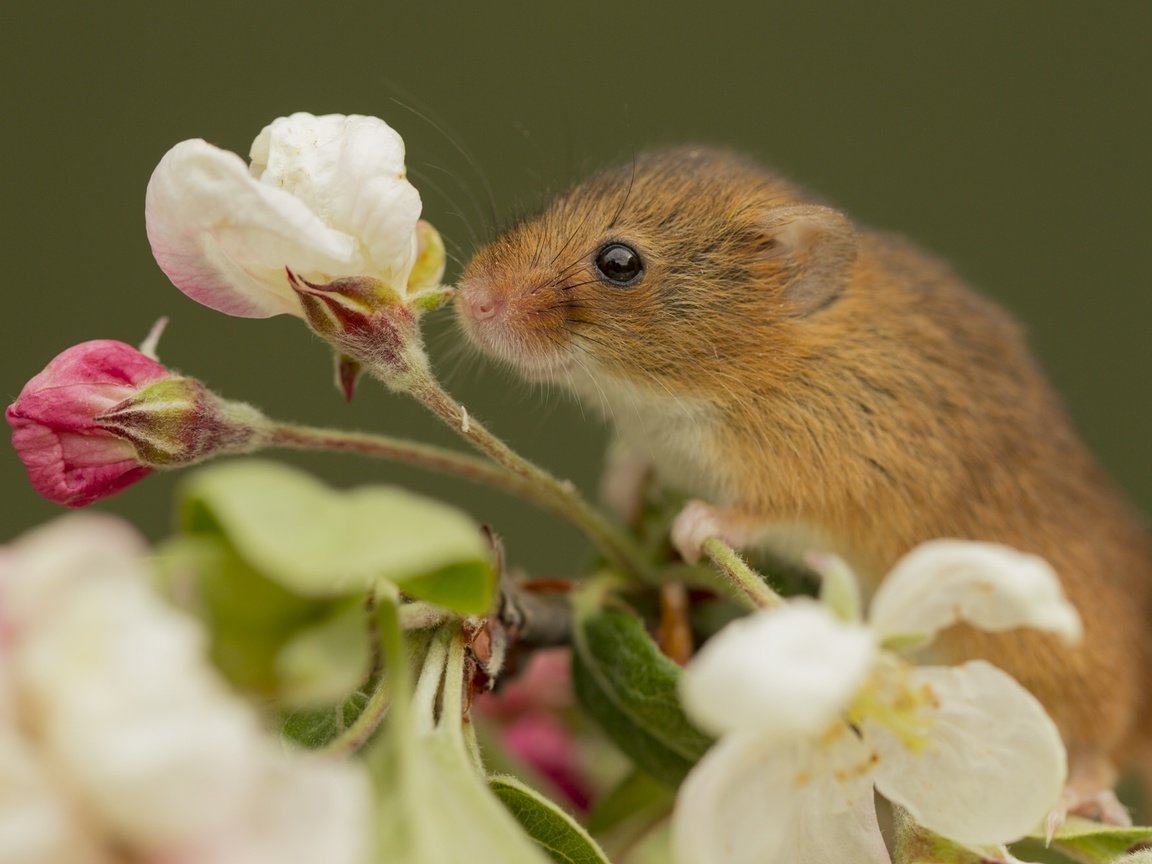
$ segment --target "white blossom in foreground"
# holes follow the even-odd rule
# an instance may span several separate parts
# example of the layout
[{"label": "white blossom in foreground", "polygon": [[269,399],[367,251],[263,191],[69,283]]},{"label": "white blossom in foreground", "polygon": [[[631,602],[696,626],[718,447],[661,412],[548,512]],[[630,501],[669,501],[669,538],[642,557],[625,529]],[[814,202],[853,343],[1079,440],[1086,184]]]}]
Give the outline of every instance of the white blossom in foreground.
[{"label": "white blossom in foreground", "polygon": [[256,138],[250,150],[251,164],[198,138],[179,143],[163,157],[149,181],[145,203],[146,229],[157,262],[177,287],[194,300],[228,314],[246,317],[267,317],[285,313],[303,317],[301,305],[287,278],[287,270],[306,282],[327,283],[343,277],[371,277],[400,294],[438,284],[443,271],[444,249],[437,233],[420,220],[421,198],[406,177],[403,140],[389,125],[374,117],[298,113],[272,121]]},{"label": "white blossom in foreground", "polygon": [[679,792],[673,824],[676,859],[683,864],[822,864],[833,861],[885,864],[890,860],[876,822],[872,788],[907,810],[916,823],[959,843],[975,847],[1010,843],[1036,828],[1058,802],[1066,777],[1066,756],[1058,731],[1037,700],[1007,674],[980,660],[953,667],[913,667],[892,650],[927,643],[942,629],[960,620],[991,631],[1033,626],[1075,641],[1080,635],[1079,616],[1063,596],[1056,575],[1043,560],[999,545],[935,540],[916,548],[898,563],[875,594],[868,626],[859,622],[859,596],[851,574],[839,560],[824,556],[816,562],[824,578],[823,604],[803,597],[732,623],[705,645],[683,673],[681,692],[684,708],[698,725],[721,739],[687,777]]},{"label": "white blossom in foreground", "polygon": [[0,861],[27,864],[110,862],[151,864],[362,864],[368,849],[370,793],[360,766],[290,751],[262,730],[253,711],[230,693],[206,661],[202,633],[191,619],[169,607],[148,589],[147,551],[132,530],[114,518],[88,513],[59,519],[0,551]]}]

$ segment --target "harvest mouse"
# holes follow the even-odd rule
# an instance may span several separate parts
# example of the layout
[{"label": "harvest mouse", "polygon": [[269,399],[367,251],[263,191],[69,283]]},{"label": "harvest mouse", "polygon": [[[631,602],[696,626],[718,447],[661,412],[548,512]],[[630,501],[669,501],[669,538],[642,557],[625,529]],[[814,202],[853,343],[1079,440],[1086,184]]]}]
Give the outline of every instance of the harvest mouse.
[{"label": "harvest mouse", "polygon": [[625,454],[619,477],[647,464],[661,483],[694,496],[674,528],[674,541],[689,560],[713,532],[736,546],[795,556],[815,547],[837,553],[872,585],[918,542],[941,537],[996,541],[1040,555],[1052,564],[1083,619],[1085,639],[1074,649],[1036,630],[991,634],[961,626],[949,632],[944,649],[951,658],[985,657],[1017,678],[1043,702],[1062,731],[1070,756],[1069,801],[1118,820],[1125,815],[1110,793],[1117,765],[1152,768],[1152,546],[1140,520],[1090,454],[1010,316],[966,286],[947,266],[900,237],[866,228],[747,158],[702,147],[644,153],[631,164],[605,171],[556,198],[535,218],[515,224],[474,256],[461,278],[456,308],[473,343],[527,377],[558,382],[607,415]]}]

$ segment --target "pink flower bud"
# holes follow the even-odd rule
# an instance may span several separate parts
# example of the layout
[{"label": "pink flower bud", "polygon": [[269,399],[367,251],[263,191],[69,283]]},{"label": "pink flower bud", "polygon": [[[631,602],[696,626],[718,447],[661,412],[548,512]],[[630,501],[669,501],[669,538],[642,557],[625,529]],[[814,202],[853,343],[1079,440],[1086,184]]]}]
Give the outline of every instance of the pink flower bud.
[{"label": "pink flower bud", "polygon": [[96,340],[76,345],[60,354],[25,385],[15,402],[6,409],[6,419],[13,430],[12,441],[37,491],[50,500],[71,507],[81,507],[116,493],[151,473],[151,468],[140,463],[134,446],[101,427],[94,419],[150,384],[172,375],[171,371],[128,345],[114,340]]},{"label": "pink flower bud", "polygon": [[223,452],[245,452],[263,444],[264,417],[250,406],[222,400],[195,379],[179,376],[127,344],[109,340],[98,340],[80,344],[63,352],[26,385],[5,414],[13,430],[13,444],[28,471],[33,486],[46,498],[69,507],[81,507],[119,492],[157,468],[186,466]]}]

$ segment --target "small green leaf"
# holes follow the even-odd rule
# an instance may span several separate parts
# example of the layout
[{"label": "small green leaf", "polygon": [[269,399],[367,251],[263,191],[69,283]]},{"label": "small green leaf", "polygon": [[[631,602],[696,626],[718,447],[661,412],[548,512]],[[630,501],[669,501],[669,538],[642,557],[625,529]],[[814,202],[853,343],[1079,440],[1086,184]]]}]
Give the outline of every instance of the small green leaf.
[{"label": "small green leaf", "polygon": [[[1097,862],[1111,862],[1142,844],[1152,844],[1152,827],[1107,825],[1080,818],[1070,818],[1054,833],[1051,847],[1066,852],[1078,860]],[[1033,839],[1044,840],[1042,836],[1033,834]]]},{"label": "small green leaf", "polygon": [[608,864],[607,859],[591,836],[565,812],[555,804],[514,777],[505,775],[489,777],[489,786],[521,826],[556,864]]},{"label": "small green leaf", "polygon": [[464,614],[480,614],[488,610],[495,590],[495,575],[490,564],[488,544],[477,525],[463,511],[396,487],[372,486],[341,492],[328,488],[306,474],[279,463],[257,460],[239,460],[199,470],[184,486],[180,522],[185,533],[224,536],[249,565],[288,590],[301,596],[326,597],[362,591],[385,579],[410,595]]},{"label": "small green leaf", "polygon": [[[210,655],[213,662],[234,685],[267,699],[283,696],[278,657],[285,645],[303,630],[318,625],[350,603],[359,608],[359,598],[310,599],[298,596],[258,573],[219,536],[176,537],[161,546],[156,557],[160,591],[175,603],[200,617],[210,635]],[[357,630],[364,634],[363,624]]]},{"label": "small green leaf", "polygon": [[612,830],[621,824],[634,818],[639,814],[654,814],[661,817],[670,810],[675,796],[668,788],[641,771],[633,771],[598,801],[588,819],[588,829],[598,835]]},{"label": "small green leaf", "polygon": [[573,669],[574,688],[581,703],[614,742],[643,770],[659,781],[675,787],[711,745],[711,739],[692,726],[680,707],[678,693],[679,667],[660,652],[638,617],[618,610],[610,609],[579,616],[574,636]]},{"label": "small green leaf", "polygon": [[[548,860],[493,793],[472,758],[463,738],[461,696],[464,674],[463,642],[451,633],[436,635],[424,660],[414,692],[408,692],[407,674],[390,676],[389,683],[396,688],[384,732],[368,750],[366,761],[376,786],[374,826],[377,838],[377,862],[391,864],[459,864],[463,862],[500,862],[504,864],[548,864]],[[404,645],[400,638],[396,617],[384,630],[385,661],[396,672],[407,669]],[[443,635],[450,635],[451,647],[445,652]],[[435,704],[438,691],[443,697],[437,713]]]},{"label": "small green leaf", "polygon": [[370,654],[366,630],[366,616],[361,603],[353,602],[345,605],[319,623],[303,629],[291,636],[276,655],[276,666],[282,698],[293,705],[320,705],[343,699],[360,685],[367,674]]},{"label": "small green leaf", "polygon": [[293,712],[285,718],[281,730],[282,736],[310,749],[316,749],[324,746],[338,737],[353,723],[363,710],[368,700],[367,693],[355,692],[341,705],[315,710],[301,710]]},{"label": "small green leaf", "polygon": [[[597,802],[587,821],[588,830],[594,834],[607,852],[613,855],[627,854],[629,861],[633,860],[633,854],[662,832],[661,827],[666,827],[675,802],[675,792],[666,785],[637,770],[627,776]],[[655,860],[666,861],[670,859],[666,856]]]},{"label": "small green leaf", "polygon": [[892,804],[892,828],[895,838],[895,846],[892,857],[893,864],[995,864],[1000,861],[1006,864],[1022,864],[1003,846],[969,848],[937,835],[918,825],[904,809]]}]

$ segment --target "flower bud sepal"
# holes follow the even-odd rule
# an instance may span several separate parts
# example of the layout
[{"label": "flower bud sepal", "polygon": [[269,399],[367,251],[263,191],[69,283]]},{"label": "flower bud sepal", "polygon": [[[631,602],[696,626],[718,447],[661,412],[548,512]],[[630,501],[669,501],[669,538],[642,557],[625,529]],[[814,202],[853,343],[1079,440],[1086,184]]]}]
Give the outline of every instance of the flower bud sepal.
[{"label": "flower bud sepal", "polygon": [[259,411],[250,405],[220,398],[197,379],[175,375],[153,383],[93,419],[100,427],[132,444],[141,464],[155,468],[185,467],[218,455],[251,452],[266,444],[270,432],[270,423]]},{"label": "flower bud sepal", "polygon": [[431,374],[419,326],[420,316],[432,306],[439,307],[448,298],[444,289],[435,288],[407,298],[381,280],[368,276],[344,277],[325,284],[311,283],[288,270],[288,278],[300,301],[306,321],[312,330],[331,344],[341,356],[341,362],[356,361],[394,391],[407,392],[418,382],[427,380]]}]

